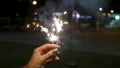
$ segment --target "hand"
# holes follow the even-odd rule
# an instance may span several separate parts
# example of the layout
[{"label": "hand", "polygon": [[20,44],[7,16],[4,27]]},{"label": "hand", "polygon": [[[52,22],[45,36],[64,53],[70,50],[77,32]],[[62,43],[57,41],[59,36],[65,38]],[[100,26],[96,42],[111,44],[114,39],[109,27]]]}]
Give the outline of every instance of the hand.
[{"label": "hand", "polygon": [[58,49],[59,47],[60,49],[60,46],[55,44],[46,44],[44,45],[43,45],[35,49],[33,54],[30,60],[27,65],[27,68],[44,68],[44,64],[46,64],[48,62],[55,60],[59,60],[59,57],[58,56],[54,54]]}]

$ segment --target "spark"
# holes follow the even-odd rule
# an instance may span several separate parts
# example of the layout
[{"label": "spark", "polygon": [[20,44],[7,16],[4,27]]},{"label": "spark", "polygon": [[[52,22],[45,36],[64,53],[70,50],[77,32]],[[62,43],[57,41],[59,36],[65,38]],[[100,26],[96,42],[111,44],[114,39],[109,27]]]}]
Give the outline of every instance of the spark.
[{"label": "spark", "polygon": [[53,42],[58,43],[60,36],[60,32],[63,31],[62,26],[64,25],[64,21],[62,20],[61,19],[59,16],[53,16],[53,17],[52,21],[53,19],[53,24],[52,22],[50,28],[45,27],[41,26],[39,27],[41,27],[41,31],[45,32],[47,36],[47,38],[51,43],[55,43]]},{"label": "spark", "polygon": [[44,33],[48,33],[48,29],[46,27],[40,26],[41,27],[41,31],[46,32]]},{"label": "spark", "polygon": [[54,28],[51,30],[54,32],[57,30]]},{"label": "spark", "polygon": [[59,38],[59,37],[53,34],[51,34],[49,38],[49,41],[54,42],[58,40]]},{"label": "spark", "polygon": [[63,23],[62,25],[62,20],[60,20],[55,17],[53,18],[56,29],[58,33],[61,31],[62,31],[62,27]]},{"label": "spark", "polygon": [[47,36],[50,37],[50,33],[47,33]]},{"label": "spark", "polygon": [[68,22],[64,22],[64,24],[68,24]]}]

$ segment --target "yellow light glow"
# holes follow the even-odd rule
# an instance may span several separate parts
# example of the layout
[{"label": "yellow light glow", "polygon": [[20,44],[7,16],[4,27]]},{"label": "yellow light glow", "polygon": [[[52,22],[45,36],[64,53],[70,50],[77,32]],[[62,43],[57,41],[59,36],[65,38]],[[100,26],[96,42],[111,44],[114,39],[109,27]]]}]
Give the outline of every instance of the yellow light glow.
[{"label": "yellow light glow", "polygon": [[47,33],[47,36],[50,37],[50,33]]},{"label": "yellow light glow", "polygon": [[58,19],[55,17],[52,19],[55,21]]},{"label": "yellow light glow", "polygon": [[36,22],[32,22],[32,25],[35,26],[36,24]]},{"label": "yellow light glow", "polygon": [[37,5],[37,1],[33,0],[35,1],[32,1],[33,6],[34,5]]},{"label": "yellow light glow", "polygon": [[108,12],[108,16],[111,16],[110,12],[109,14]]},{"label": "yellow light glow", "polygon": [[30,28],[30,24],[27,24],[26,28]]},{"label": "yellow light glow", "polygon": [[103,13],[103,16],[106,16],[106,13]]},{"label": "yellow light glow", "polygon": [[37,29],[40,25],[38,24],[36,25]]}]

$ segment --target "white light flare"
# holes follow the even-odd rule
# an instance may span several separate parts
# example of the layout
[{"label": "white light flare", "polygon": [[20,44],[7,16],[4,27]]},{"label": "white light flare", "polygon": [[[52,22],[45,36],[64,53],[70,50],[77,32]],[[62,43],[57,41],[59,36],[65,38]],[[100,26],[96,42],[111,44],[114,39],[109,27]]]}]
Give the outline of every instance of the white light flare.
[{"label": "white light flare", "polygon": [[55,32],[57,30],[54,28],[52,28],[52,31]]},{"label": "white light flare", "polygon": [[111,13],[114,13],[114,10],[110,10]]},{"label": "white light flare", "polygon": [[53,34],[51,34],[49,38],[49,41],[54,42],[58,41],[59,37]]},{"label": "white light flare", "polygon": [[67,13],[67,11],[63,11],[65,12],[62,14],[66,15]]},{"label": "white light flare", "polygon": [[54,43],[58,43],[59,39],[60,32],[63,30],[62,27],[64,23],[60,18],[54,17],[53,18],[53,23],[51,24],[51,28],[49,30],[47,27],[39,26],[41,27],[41,31],[45,32],[47,36],[47,38],[50,42],[54,44]]},{"label": "white light flare", "polygon": [[48,29],[46,27],[40,26],[41,27],[41,31],[46,32],[44,33],[48,33]]},{"label": "white light flare", "polygon": [[61,26],[59,22],[55,22],[56,27],[58,34],[61,30],[62,32],[62,30]]},{"label": "white light flare", "polygon": [[35,0],[33,1],[32,2],[33,5],[37,5],[37,1]]},{"label": "white light flare", "polygon": [[38,24],[36,25],[37,29],[40,25]]},{"label": "white light flare", "polygon": [[63,23],[67,25],[68,25],[68,24],[67,20],[66,22]]},{"label": "white light flare", "polygon": [[101,7],[100,6],[99,11],[103,11],[103,8]]},{"label": "white light flare", "polygon": [[63,23],[62,25],[63,21],[58,19],[55,17],[53,18],[56,29],[58,33],[62,31],[62,29]]},{"label": "white light flare", "polygon": [[27,24],[26,28],[30,28],[30,24]]},{"label": "white light flare", "polygon": [[50,33],[47,33],[47,37],[50,37]]}]

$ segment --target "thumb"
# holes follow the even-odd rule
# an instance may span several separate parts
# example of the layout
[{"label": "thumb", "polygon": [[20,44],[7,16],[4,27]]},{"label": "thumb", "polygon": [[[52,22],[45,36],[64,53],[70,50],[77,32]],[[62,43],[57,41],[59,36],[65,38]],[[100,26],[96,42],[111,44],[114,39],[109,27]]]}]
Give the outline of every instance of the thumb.
[{"label": "thumb", "polygon": [[54,53],[59,50],[57,49],[53,49],[49,51],[49,52],[42,56],[44,61],[53,56],[54,56]]}]

